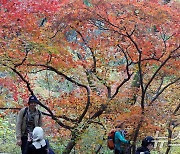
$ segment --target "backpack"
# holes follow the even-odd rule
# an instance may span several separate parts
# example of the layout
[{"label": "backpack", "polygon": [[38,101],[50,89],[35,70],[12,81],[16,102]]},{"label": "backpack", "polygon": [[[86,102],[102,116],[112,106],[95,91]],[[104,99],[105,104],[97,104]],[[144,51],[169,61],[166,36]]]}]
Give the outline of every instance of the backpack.
[{"label": "backpack", "polygon": [[[28,107],[26,107],[23,114],[23,119],[27,113],[28,109]],[[41,113],[38,109],[39,119],[40,121],[41,118]],[[26,122],[27,122],[27,121],[26,120]],[[39,124],[39,121],[38,122]]]},{"label": "backpack", "polygon": [[113,129],[108,133],[107,144],[107,145],[110,150],[114,150],[115,145],[114,141],[115,135],[116,130],[114,129]]}]

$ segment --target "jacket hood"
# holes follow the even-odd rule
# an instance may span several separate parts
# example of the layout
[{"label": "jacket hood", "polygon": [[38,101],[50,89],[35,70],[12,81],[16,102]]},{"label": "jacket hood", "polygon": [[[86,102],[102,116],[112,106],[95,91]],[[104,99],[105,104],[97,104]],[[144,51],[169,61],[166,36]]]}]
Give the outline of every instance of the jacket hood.
[{"label": "jacket hood", "polygon": [[44,133],[42,128],[40,127],[35,127],[33,131],[33,141],[39,141],[43,139],[44,137]]},{"label": "jacket hood", "polygon": [[42,128],[40,127],[35,127],[33,131],[33,145],[34,145],[36,149],[40,149],[40,148],[45,146],[46,144],[45,140],[44,139],[44,133]]}]

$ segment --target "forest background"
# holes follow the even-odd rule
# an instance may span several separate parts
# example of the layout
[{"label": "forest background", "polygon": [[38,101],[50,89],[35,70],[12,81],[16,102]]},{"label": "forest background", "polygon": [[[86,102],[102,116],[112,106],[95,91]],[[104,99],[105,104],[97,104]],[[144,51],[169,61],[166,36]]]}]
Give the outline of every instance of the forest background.
[{"label": "forest background", "polygon": [[179,112],[180,104],[179,97],[180,93],[179,88],[180,73],[179,53],[179,0],[42,0],[0,0],[0,120],[0,152],[15,153],[19,154],[19,148],[15,143],[15,124],[18,110],[27,105],[29,95],[36,95],[40,101],[38,108],[43,112],[44,129],[47,137],[50,141],[53,148],[58,154],[75,153],[112,153],[106,146],[107,138],[107,134],[117,123],[117,121],[125,121],[128,132],[128,139],[134,141],[132,148],[132,154],[140,142],[146,135],[156,136],[157,145],[153,153],[166,154],[170,153],[175,154],[180,151],[179,134]]}]

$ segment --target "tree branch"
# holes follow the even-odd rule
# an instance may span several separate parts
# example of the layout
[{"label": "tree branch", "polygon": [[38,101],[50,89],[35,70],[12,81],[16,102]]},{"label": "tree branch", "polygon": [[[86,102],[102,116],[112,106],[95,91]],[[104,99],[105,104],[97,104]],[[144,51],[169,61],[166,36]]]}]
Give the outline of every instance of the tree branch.
[{"label": "tree branch", "polygon": [[[76,119],[72,119],[65,116],[66,115],[58,116],[55,115],[56,118],[60,118],[66,120],[66,121],[77,122],[77,120]],[[20,110],[23,108],[19,108],[7,107],[0,107],[0,110]],[[43,112],[41,111],[42,114],[47,116],[52,117],[51,114],[49,114],[45,112]]]},{"label": "tree branch", "polygon": [[155,96],[151,101],[149,104],[149,106],[152,105],[152,104],[159,96],[163,91],[173,84],[180,80],[180,78],[178,78],[176,79],[165,86],[160,90],[158,92]]},{"label": "tree branch", "polygon": [[164,63],[163,61],[159,67],[152,76],[148,83],[146,85],[144,90],[145,92],[153,80],[156,76],[157,74],[161,69],[167,62],[171,57],[171,55],[172,54],[180,48],[180,46],[177,47],[177,48],[172,51],[171,52],[171,53],[164,61]]},{"label": "tree branch", "polygon": [[129,64],[130,66],[128,59],[128,58],[123,48],[119,45],[118,46],[121,50],[123,53],[126,60],[126,68],[127,78],[124,79],[116,89],[116,90],[112,97],[110,98],[113,99],[118,93],[120,88],[128,81],[129,81],[133,73],[130,74],[129,69]]},{"label": "tree branch", "polygon": [[[59,120],[56,118],[56,117],[48,107],[43,104],[39,101],[38,104],[49,112],[53,120],[54,120],[61,126],[67,129],[72,129],[72,127],[65,125]],[[26,83],[26,85],[28,89],[28,91],[32,94],[30,95],[34,95],[34,93],[30,86],[30,83],[24,78],[22,74],[15,69],[16,68],[9,67],[5,64],[3,65],[11,69],[13,72],[17,74],[24,83]]]},{"label": "tree branch", "polygon": [[63,73],[59,71],[53,67],[48,65],[40,64],[28,64],[28,66],[38,66],[47,68],[49,70],[54,72],[63,77],[67,80],[73,83],[78,86],[85,88],[87,92],[87,101],[86,106],[83,112],[80,116],[78,122],[79,123],[80,123],[87,112],[90,105],[90,90],[88,86],[87,88],[87,86],[80,83],[79,83],[71,78],[67,76]]}]

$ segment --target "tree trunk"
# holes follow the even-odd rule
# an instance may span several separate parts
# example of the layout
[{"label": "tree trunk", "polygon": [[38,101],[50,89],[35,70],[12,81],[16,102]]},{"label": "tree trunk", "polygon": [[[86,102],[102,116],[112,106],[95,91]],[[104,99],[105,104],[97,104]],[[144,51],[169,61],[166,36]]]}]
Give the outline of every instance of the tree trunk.
[{"label": "tree trunk", "polygon": [[76,145],[75,140],[71,139],[71,140],[67,145],[62,154],[69,154],[75,145],[75,143]]},{"label": "tree trunk", "polygon": [[168,148],[167,146],[166,153],[164,154],[168,154],[171,148],[170,143],[171,145],[172,132],[170,123],[171,123],[170,121],[168,128]]},{"label": "tree trunk", "polygon": [[132,154],[135,154],[136,148],[136,144],[137,138],[139,134],[139,131],[142,125],[143,117],[144,117],[142,113],[142,115],[141,118],[135,131],[135,134],[133,140],[134,143],[132,147]]},{"label": "tree trunk", "polygon": [[[171,148],[171,145],[170,147],[172,137],[173,129],[177,126],[179,125],[177,124],[178,125],[173,124],[176,125],[172,127],[174,128],[170,128],[173,126],[171,126],[173,121],[171,120],[173,119],[170,119],[167,130],[168,130],[168,146],[166,150],[166,153],[164,154],[168,154]],[[179,111],[180,107],[180,103],[179,103],[173,113],[172,116],[175,116],[178,111]]]}]

